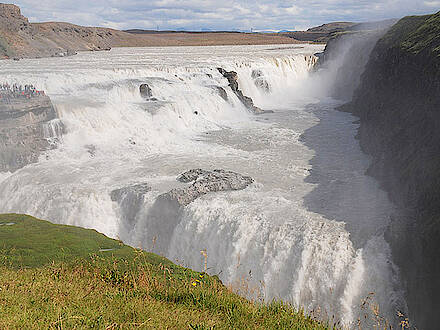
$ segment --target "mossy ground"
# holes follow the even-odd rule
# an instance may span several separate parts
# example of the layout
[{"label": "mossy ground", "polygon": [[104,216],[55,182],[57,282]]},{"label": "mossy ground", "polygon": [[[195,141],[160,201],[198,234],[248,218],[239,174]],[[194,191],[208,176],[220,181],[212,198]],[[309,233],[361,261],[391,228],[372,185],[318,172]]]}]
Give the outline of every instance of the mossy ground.
[{"label": "mossy ground", "polygon": [[392,27],[388,33],[384,37],[382,41],[387,47],[397,47],[410,53],[416,55],[423,52],[424,54],[429,53],[438,57],[440,57],[440,12],[435,14],[422,16],[409,16],[402,19]]},{"label": "mossy ground", "polygon": [[85,328],[111,329],[122,328],[227,329],[325,329],[324,325],[305,316],[287,304],[276,302],[269,304],[249,301],[233,293],[216,278],[175,265],[166,259],[153,254],[131,248],[94,231],[68,226],[56,225],[27,216],[17,215],[0,215],[0,329],[52,328],[56,329]]}]

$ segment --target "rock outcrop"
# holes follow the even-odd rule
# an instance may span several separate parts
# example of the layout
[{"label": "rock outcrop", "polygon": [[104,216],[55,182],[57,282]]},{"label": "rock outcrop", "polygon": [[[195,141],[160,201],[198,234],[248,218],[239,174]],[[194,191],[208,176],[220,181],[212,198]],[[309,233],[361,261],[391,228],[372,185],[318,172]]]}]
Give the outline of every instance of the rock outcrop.
[{"label": "rock outcrop", "polygon": [[152,91],[148,84],[141,84],[139,89],[142,97],[148,100],[152,98]]},{"label": "rock outcrop", "polygon": [[242,91],[239,89],[238,80],[238,75],[236,72],[232,71],[227,71],[222,68],[218,68],[218,71],[228,80],[229,84],[229,86],[232,90],[237,96],[238,98],[246,107],[248,109],[253,113],[256,114],[270,113],[273,111],[265,111],[254,105],[253,100],[249,97],[244,95]]},{"label": "rock outcrop", "polygon": [[41,153],[56,146],[55,140],[63,133],[63,127],[61,123],[57,118],[57,114],[48,96],[42,95],[29,98],[10,94],[0,91],[0,171],[14,171],[31,163],[37,162]]},{"label": "rock outcrop", "polygon": [[219,169],[211,171],[208,171],[200,169],[195,169],[184,173],[177,178],[177,180],[184,183],[188,183],[192,182],[192,184],[184,188],[176,188],[162,195],[157,199],[163,199],[177,203],[180,206],[186,206],[201,196],[211,192],[242,190],[249,186],[254,180],[250,177],[233,172]]},{"label": "rock outcrop", "polygon": [[393,250],[393,256],[401,271],[405,281],[408,295],[407,300],[411,313],[410,317],[420,329],[435,329],[440,322],[440,299],[440,239],[440,86],[440,12],[433,15],[403,18],[378,41],[372,53],[352,102],[343,108],[360,117],[359,139],[362,149],[372,156],[372,163],[368,173],[378,179],[393,201],[399,208],[401,215],[395,218],[388,232],[387,237]]}]

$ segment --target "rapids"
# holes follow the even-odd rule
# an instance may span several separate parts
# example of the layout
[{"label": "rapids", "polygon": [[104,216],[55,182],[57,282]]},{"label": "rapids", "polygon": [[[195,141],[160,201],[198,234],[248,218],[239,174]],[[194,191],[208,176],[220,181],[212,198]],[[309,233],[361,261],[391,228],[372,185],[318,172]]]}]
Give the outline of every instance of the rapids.
[{"label": "rapids", "polygon": [[[0,62],[0,82],[32,84],[46,91],[55,106],[65,130],[57,149],[47,152],[37,164],[30,165],[14,173],[0,173],[0,213],[25,213],[54,222],[92,228],[131,245],[161,254],[174,261],[197,270],[204,270],[204,258],[199,251],[206,250],[209,273],[216,274],[242,294],[267,300],[281,298],[327,319],[334,318],[351,327],[366,314],[375,314],[362,304],[366,299],[379,305],[379,313],[394,323],[397,310],[406,312],[398,271],[392,262],[389,248],[383,236],[394,208],[376,182],[364,174],[370,160],[361,151],[355,137],[357,126],[354,116],[334,110],[339,102],[326,96],[319,74],[310,74],[317,57],[312,54],[323,49],[319,44],[294,46],[269,46],[130,48],[97,53],[82,53],[73,57]],[[190,168],[222,168],[251,176],[256,182],[243,191],[214,193],[204,196],[187,206],[176,221],[152,208],[156,197],[178,185],[176,176]],[[148,183],[151,188],[139,209],[129,214],[109,197],[112,190],[138,183]],[[238,72],[240,89],[264,110],[274,110],[273,114],[254,116],[241,104],[216,67]],[[173,231],[164,232],[149,226],[152,211],[156,211],[156,223],[173,223]],[[157,101],[146,101],[139,94],[140,83],[148,83]],[[168,243],[159,250],[149,238],[159,234]],[[51,136],[61,133],[56,122],[47,129]],[[229,100],[222,99],[215,87],[225,88]],[[270,89],[260,88],[257,79]]]}]

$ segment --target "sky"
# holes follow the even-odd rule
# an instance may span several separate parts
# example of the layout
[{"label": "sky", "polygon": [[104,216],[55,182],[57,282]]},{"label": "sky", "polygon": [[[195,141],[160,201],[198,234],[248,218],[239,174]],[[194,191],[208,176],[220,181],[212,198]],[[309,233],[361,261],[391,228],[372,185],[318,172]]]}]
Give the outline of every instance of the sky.
[{"label": "sky", "polygon": [[55,21],[61,21],[90,26],[100,26],[121,29],[142,28],[140,29],[181,30],[201,31],[206,30],[240,30],[245,31],[254,30],[303,30],[313,26],[335,21],[351,21],[356,22],[371,21],[437,12],[440,8],[440,0],[37,0],[26,0],[6,1],[2,0],[7,3],[13,3],[21,7],[23,13],[32,22]]}]

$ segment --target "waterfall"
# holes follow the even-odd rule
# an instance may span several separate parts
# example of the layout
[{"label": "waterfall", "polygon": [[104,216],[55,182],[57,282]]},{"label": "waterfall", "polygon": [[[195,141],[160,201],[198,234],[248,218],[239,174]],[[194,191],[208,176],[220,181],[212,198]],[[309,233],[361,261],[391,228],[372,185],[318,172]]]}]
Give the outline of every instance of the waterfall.
[{"label": "waterfall", "polygon": [[[69,58],[21,60],[19,64],[0,61],[1,81],[32,83],[50,96],[60,118],[47,126],[47,137],[62,137],[57,149],[48,151],[38,162],[13,173],[0,174],[0,212],[27,213],[53,222],[92,228],[112,237],[118,237],[128,244],[161,254],[180,264],[199,270],[204,269],[204,257],[199,252],[206,249],[209,273],[218,274],[223,281],[250,298],[283,299],[312,312],[320,311],[320,317],[330,320],[333,316],[349,326],[355,325],[358,318],[369,312],[363,309],[362,303],[373,291],[383,314],[393,323],[396,308],[405,312],[398,271],[391,261],[390,252],[377,221],[385,223],[393,210],[386,196],[372,180],[363,175],[369,160],[361,151],[355,139],[356,129],[351,115],[334,111],[335,101],[319,98],[308,75],[316,60],[314,53],[322,49],[321,45],[301,45],[296,48],[261,46],[154,48],[116,49],[104,54],[85,53]],[[158,205],[155,198],[179,185],[175,177],[190,168],[222,168],[251,176],[256,182],[243,191],[211,193],[182,208]],[[218,67],[237,72],[239,87],[257,106],[276,113],[257,116],[250,113],[228,86],[228,81],[217,71]],[[328,183],[328,194],[335,187],[357,187],[359,196],[374,207],[357,209],[352,196],[339,195],[330,200],[313,195],[323,183]],[[319,149],[335,151],[336,156],[314,163]],[[144,99],[139,92],[139,84],[148,84],[152,92],[151,99]],[[350,214],[330,211],[349,205]],[[128,193],[122,189],[134,186],[147,188]],[[313,129],[317,130],[327,138],[316,139]],[[354,238],[356,232],[366,233],[361,241]],[[338,149],[330,149],[341,142],[345,143]],[[341,169],[349,171],[347,176],[341,176]],[[165,243],[156,244],[156,237]]]}]

